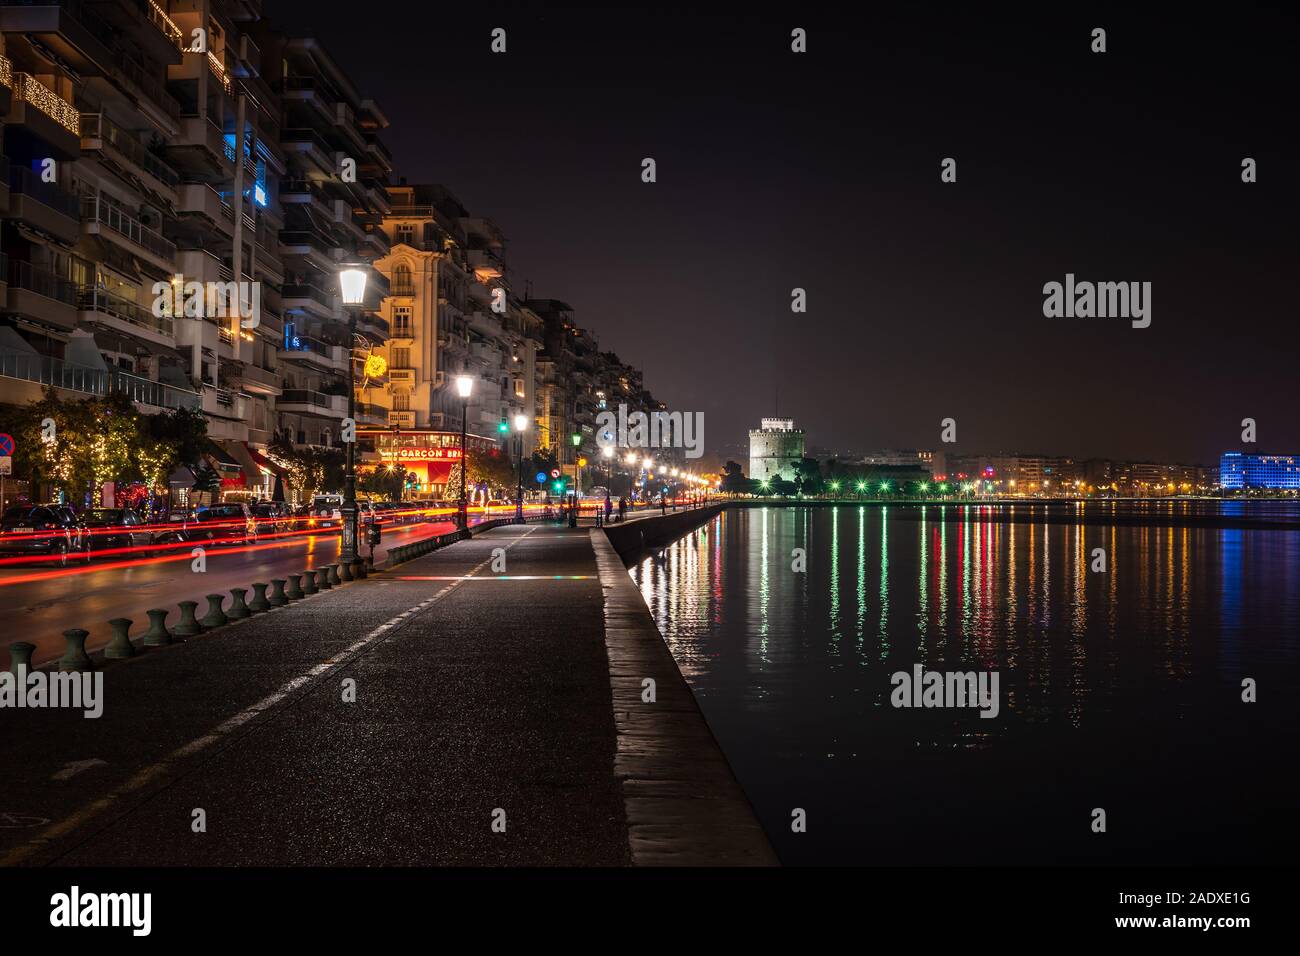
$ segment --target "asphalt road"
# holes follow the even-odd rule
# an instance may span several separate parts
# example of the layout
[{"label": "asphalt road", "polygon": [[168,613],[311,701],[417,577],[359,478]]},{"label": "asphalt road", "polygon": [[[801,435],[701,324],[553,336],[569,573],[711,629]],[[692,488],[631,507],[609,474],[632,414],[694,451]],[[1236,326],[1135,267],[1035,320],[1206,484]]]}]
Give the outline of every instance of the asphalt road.
[{"label": "asphalt road", "polygon": [[[601,585],[588,532],[543,525],[500,527],[384,572],[105,669],[103,716],[91,720],[72,710],[4,710],[6,774],[0,775],[0,865],[379,865],[622,865],[629,861],[626,821],[614,763],[615,737]],[[355,702],[343,700],[348,681],[355,681]]]},{"label": "asphalt road", "polygon": [[[9,642],[23,640],[36,644],[33,660],[36,665],[62,655],[65,645],[62,631],[75,627],[89,630],[88,650],[106,645],[111,633],[106,621],[122,616],[137,622],[131,633],[149,624],[145,611],[151,608],[169,608],[169,625],[179,621],[179,600],[196,600],[201,614],[206,607],[205,594],[223,592],[229,600],[230,588],[241,587],[337,561],[339,538],[337,528],[324,533],[264,541],[249,549],[207,545],[205,572],[193,572],[189,548],[177,549],[175,559],[159,563],[141,563],[128,567],[112,567],[126,562],[97,558],[89,565],[76,565],[61,570],[49,565],[0,568],[0,610],[4,637],[0,639],[0,670],[9,668]],[[454,521],[440,520],[416,525],[384,526],[384,539],[375,551],[375,562],[383,562],[389,547],[454,530]],[[40,580],[10,583],[37,573],[49,575]]]}]

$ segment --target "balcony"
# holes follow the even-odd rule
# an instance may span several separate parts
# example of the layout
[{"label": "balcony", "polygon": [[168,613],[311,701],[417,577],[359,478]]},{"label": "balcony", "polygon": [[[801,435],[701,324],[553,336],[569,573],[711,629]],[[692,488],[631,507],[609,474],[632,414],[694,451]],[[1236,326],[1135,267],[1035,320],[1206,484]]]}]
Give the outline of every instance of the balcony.
[{"label": "balcony", "polygon": [[112,30],[85,0],[6,0],[0,7],[0,28],[4,33],[27,34],[82,76],[101,75],[111,66],[112,55],[107,44],[111,42]]},{"label": "balcony", "polygon": [[409,388],[413,388],[415,384],[415,369],[411,368],[399,368],[390,366],[388,372],[389,381],[392,386],[400,386]]},{"label": "balcony", "polygon": [[176,47],[178,51],[183,51],[182,32],[178,26],[171,20],[163,9],[153,0],[145,0],[145,13],[147,18],[162,34],[168,42]]},{"label": "balcony", "polygon": [[170,123],[179,127],[181,119],[180,106],[178,102],[166,89],[162,81],[149,73],[138,63],[123,54],[119,54],[116,66],[115,77],[124,88],[138,99],[143,99],[157,107]]},{"label": "balcony", "polygon": [[343,317],[337,296],[309,284],[285,284],[281,290],[281,298],[284,309],[301,311],[318,317],[337,320]]},{"label": "balcony", "polygon": [[[282,382],[280,374],[253,364],[245,364],[233,373],[233,377],[247,392],[268,396],[278,396],[282,394]],[[223,366],[224,369],[232,366]]]},{"label": "balcony", "polygon": [[388,425],[392,427],[412,429],[415,428],[415,412],[410,410],[397,411],[391,409],[388,413]]},{"label": "balcony", "polygon": [[296,256],[308,260],[317,268],[324,272],[333,273],[337,268],[344,251],[335,238],[317,231],[300,229],[292,230],[287,229],[280,232],[281,254],[285,257]]},{"label": "balcony", "polygon": [[341,419],[346,416],[346,396],[331,395],[311,390],[285,388],[276,403],[277,411],[310,414]]},{"label": "balcony", "polygon": [[183,173],[186,179],[213,182],[229,181],[233,174],[234,147],[228,150],[222,129],[202,116],[186,116],[181,119],[181,135],[166,147],[170,165]]},{"label": "balcony", "polygon": [[81,145],[82,150],[99,150],[106,146],[120,158],[128,161],[165,187],[174,189],[180,184],[180,176],[158,157],[148,150],[135,136],[118,126],[102,113],[82,113],[80,117]]},{"label": "balcony", "polygon": [[82,321],[93,322],[153,343],[170,347],[175,345],[173,318],[167,315],[157,317],[149,310],[130,300],[96,287],[84,286],[79,290],[78,305]]},{"label": "balcony", "polygon": [[277,356],[282,361],[338,372],[346,372],[347,364],[346,350],[343,346],[331,345],[309,336],[294,336],[286,346],[277,349]]},{"label": "balcony", "polygon": [[388,424],[388,408],[377,404],[361,402],[354,402],[354,417],[357,423],[383,426]]},{"label": "balcony", "polygon": [[42,140],[50,147],[50,156],[65,161],[76,159],[80,154],[79,113],[75,107],[37,79],[25,73],[14,72],[11,104],[6,124],[27,126],[33,135]]},{"label": "balcony", "polygon": [[209,71],[227,94],[232,94],[232,81],[221,57],[212,51],[208,51],[207,60]]},{"label": "balcony", "polygon": [[111,394],[124,394],[137,404],[162,409],[188,408],[197,410],[201,405],[199,393],[152,381],[117,370],[101,370],[75,365],[54,357],[9,353],[0,355],[0,377],[35,383],[42,388],[49,387],[75,392],[83,395],[104,396]]},{"label": "balcony", "polygon": [[25,222],[70,244],[75,242],[80,231],[79,202],[77,195],[53,183],[43,182],[39,175],[23,166],[12,166],[9,170],[9,218]]},{"label": "balcony", "polygon": [[331,177],[337,175],[335,152],[314,130],[302,128],[288,128],[281,130],[280,145],[286,153],[296,153],[311,161],[324,176]]},{"label": "balcony", "polygon": [[358,332],[380,342],[386,341],[390,336],[390,327],[388,321],[373,313],[363,312],[358,315],[357,328]]},{"label": "balcony", "polygon": [[77,286],[71,280],[29,263],[10,259],[8,263],[8,312],[29,317],[65,330],[71,330],[76,324]]},{"label": "balcony", "polygon": [[82,196],[82,218],[88,233],[105,235],[101,227],[107,227],[109,238],[121,237],[137,248],[131,251],[145,251],[154,263],[167,270],[173,269],[177,251],[175,245],[156,231],[97,193],[98,194]]}]

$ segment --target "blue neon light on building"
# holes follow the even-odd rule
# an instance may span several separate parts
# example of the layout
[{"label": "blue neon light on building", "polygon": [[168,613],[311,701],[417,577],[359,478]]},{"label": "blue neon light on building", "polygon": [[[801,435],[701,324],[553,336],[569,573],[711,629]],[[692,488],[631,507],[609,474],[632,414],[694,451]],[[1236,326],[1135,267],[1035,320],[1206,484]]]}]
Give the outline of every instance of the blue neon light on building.
[{"label": "blue neon light on building", "polygon": [[1220,461],[1219,478],[1221,486],[1226,489],[1300,489],[1300,455],[1261,455],[1230,452],[1222,455]]}]

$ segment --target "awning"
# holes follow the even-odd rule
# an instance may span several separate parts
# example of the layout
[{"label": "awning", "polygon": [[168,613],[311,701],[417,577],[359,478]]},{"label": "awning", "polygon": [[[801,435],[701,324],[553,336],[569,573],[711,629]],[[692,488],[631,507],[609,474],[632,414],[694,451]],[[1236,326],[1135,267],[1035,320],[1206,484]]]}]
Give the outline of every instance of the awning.
[{"label": "awning", "polygon": [[213,460],[213,464],[220,470],[229,471],[236,471],[241,469],[240,463],[228,451],[215,441],[208,439],[205,444],[204,454]]},{"label": "awning", "polygon": [[254,460],[245,443],[236,441],[223,441],[222,445],[238,463],[242,477],[241,486],[247,485],[256,487],[262,485],[263,471]]},{"label": "awning", "polygon": [[245,445],[247,451],[253,461],[258,467],[262,474],[273,477],[278,476],[283,478],[288,476],[287,470],[276,464],[269,459],[263,454],[249,446]]}]

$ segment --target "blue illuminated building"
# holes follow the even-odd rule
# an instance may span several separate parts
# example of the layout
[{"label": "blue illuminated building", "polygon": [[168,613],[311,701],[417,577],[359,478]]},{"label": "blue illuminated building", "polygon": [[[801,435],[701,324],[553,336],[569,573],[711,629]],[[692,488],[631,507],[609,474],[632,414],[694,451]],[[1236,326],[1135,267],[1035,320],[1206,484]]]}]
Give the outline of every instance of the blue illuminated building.
[{"label": "blue illuminated building", "polygon": [[1300,455],[1263,455],[1229,452],[1222,455],[1220,460],[1219,477],[1221,486],[1226,489],[1300,489]]}]

